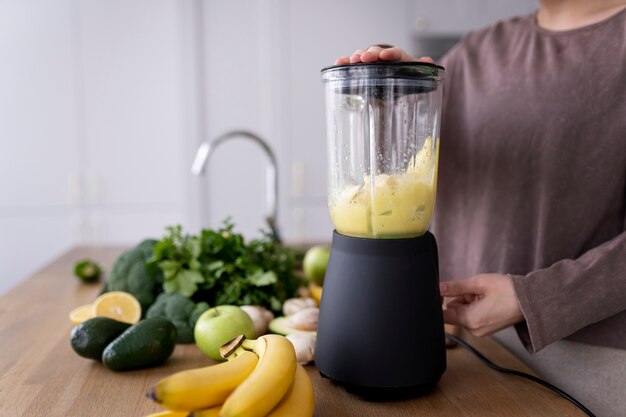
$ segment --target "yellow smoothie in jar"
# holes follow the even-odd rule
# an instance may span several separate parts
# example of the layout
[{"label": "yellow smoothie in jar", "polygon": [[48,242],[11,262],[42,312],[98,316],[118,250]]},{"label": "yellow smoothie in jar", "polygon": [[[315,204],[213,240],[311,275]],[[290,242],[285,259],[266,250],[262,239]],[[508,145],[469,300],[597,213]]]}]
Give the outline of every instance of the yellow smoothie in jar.
[{"label": "yellow smoothie in jar", "polygon": [[339,233],[350,236],[372,238],[397,238],[418,236],[426,232],[429,226],[433,211],[436,191],[438,151],[438,142],[433,154],[432,138],[428,137],[421,150],[412,157],[405,172],[390,175],[380,174],[375,176],[373,182],[369,175],[365,176],[362,184],[347,187],[334,196],[329,203],[332,221]]}]

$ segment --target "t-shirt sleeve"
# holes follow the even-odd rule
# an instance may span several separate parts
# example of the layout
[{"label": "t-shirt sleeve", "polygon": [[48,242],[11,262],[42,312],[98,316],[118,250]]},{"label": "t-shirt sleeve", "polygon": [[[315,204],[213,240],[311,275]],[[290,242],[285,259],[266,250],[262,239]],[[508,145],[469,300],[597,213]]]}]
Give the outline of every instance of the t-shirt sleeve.
[{"label": "t-shirt sleeve", "polygon": [[547,268],[535,271],[523,276],[511,275],[513,283],[525,321],[515,325],[519,338],[530,353],[535,353],[550,344],[566,337],[587,326],[626,310],[626,218],[623,232],[610,240],[586,252],[580,258],[560,260]]}]

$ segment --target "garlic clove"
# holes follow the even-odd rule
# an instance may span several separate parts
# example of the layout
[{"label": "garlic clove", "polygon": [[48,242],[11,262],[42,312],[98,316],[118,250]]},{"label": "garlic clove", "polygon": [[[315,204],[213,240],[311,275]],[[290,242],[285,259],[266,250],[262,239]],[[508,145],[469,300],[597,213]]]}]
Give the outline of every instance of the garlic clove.
[{"label": "garlic clove", "polygon": [[262,306],[254,305],[247,305],[239,307],[248,314],[254,323],[256,336],[259,337],[268,333],[268,326],[270,322],[274,317],[273,313]]},{"label": "garlic clove", "polygon": [[302,297],[298,298],[292,298],[285,301],[283,305],[283,314],[286,316],[291,316],[299,311],[304,309],[313,307],[317,307],[317,303],[313,298],[307,297]]},{"label": "garlic clove", "polygon": [[298,330],[307,331],[316,331],[317,329],[319,318],[319,308],[314,307],[301,310],[292,315],[288,317],[288,322],[291,327]]},{"label": "garlic clove", "polygon": [[315,351],[316,335],[309,333],[297,333],[292,333],[285,337],[293,344],[296,353],[297,362],[304,365],[314,361],[315,357]]}]

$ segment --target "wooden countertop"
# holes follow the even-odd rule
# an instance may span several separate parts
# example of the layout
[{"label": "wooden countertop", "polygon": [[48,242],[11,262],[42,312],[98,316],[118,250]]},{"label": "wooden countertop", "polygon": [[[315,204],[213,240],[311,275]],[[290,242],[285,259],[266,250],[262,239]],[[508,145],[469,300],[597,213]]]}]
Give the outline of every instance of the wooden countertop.
[{"label": "wooden countertop", "polygon": [[[0,417],[48,416],[81,417],[99,416],[122,417],[140,417],[160,409],[143,395],[151,385],[161,378],[176,371],[211,364],[194,345],[178,345],[173,355],[164,366],[118,374],[106,369],[100,364],[77,356],[70,347],[69,334],[72,327],[67,315],[72,308],[91,302],[100,290],[100,284],[82,284],[71,275],[74,261],[87,257],[97,260],[108,270],[123,248],[116,247],[80,247],[67,253],[0,298]],[[529,381],[490,370],[464,349],[458,347],[448,351],[448,368],[438,385],[431,393],[415,399],[393,402],[367,402],[320,377],[314,366],[307,367],[315,388],[317,417],[447,416],[516,417],[581,416],[581,412],[557,395]],[[525,366],[492,338],[479,339],[464,335],[462,336],[499,365],[530,372]]]}]

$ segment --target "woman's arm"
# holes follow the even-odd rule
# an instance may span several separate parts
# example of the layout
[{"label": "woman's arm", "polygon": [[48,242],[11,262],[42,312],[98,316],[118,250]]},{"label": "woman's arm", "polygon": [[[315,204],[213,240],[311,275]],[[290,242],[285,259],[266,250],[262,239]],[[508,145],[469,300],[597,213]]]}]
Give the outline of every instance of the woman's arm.
[{"label": "woman's arm", "polygon": [[465,326],[473,335],[484,336],[511,325],[515,325],[519,336],[529,352],[534,353],[556,341],[564,338],[587,326],[626,310],[626,231],[609,241],[588,251],[576,259],[564,259],[547,268],[535,271],[525,275],[482,274],[459,281],[444,282],[440,284],[441,296],[452,298],[444,312],[444,319],[447,323]]}]

